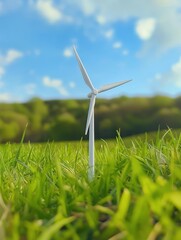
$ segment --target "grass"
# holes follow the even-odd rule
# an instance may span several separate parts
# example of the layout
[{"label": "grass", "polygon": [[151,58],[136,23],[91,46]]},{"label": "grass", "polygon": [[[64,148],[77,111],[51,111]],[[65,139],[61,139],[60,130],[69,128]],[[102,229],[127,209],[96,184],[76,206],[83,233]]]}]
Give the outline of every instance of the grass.
[{"label": "grass", "polygon": [[89,182],[87,178],[87,144],[83,142],[69,143],[23,144],[16,145],[8,144],[0,146],[0,239],[15,240],[23,240],[74,239],[115,240],[126,239],[130,240],[139,239],[157,240],[161,239],[170,240],[181,240],[181,135],[175,134],[169,129],[164,135],[157,133],[155,138],[150,141],[148,135],[144,139],[132,138],[128,145],[118,136],[116,140],[111,142],[98,142],[96,148],[96,175],[93,181]]}]

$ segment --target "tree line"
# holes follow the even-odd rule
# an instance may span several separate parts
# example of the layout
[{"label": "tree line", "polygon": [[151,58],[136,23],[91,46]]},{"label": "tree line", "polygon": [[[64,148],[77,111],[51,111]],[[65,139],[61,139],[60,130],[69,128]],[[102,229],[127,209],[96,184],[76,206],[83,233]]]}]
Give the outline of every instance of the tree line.
[{"label": "tree line", "polygon": [[[54,100],[44,101],[38,98],[34,98],[25,103],[0,103],[0,142],[3,143],[8,141],[15,142],[20,142],[27,123],[28,125],[26,130],[25,141],[37,142],[69,140],[80,140],[84,135],[85,128],[88,109],[89,104],[88,100]],[[117,130],[120,130],[122,137],[128,136],[160,129],[173,128],[181,128],[181,97],[172,98],[167,96],[139,97],[130,97],[122,96],[122,97],[110,99],[97,99],[95,107],[95,136],[97,139],[104,138],[115,138]]]}]

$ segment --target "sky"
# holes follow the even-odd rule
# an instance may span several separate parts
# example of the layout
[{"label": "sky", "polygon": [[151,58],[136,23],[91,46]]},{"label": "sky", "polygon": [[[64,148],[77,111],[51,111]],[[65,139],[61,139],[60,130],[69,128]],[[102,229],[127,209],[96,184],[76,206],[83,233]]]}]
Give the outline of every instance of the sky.
[{"label": "sky", "polygon": [[132,79],[133,81],[114,89],[100,94],[101,98],[110,98],[124,95],[131,96],[152,96],[157,94],[168,95],[173,97],[181,95],[181,0],[175,0],[78,0],[0,0],[0,102],[24,102],[36,97],[44,99],[84,99],[90,91],[82,77],[72,49],[72,45],[75,45],[93,84],[96,89],[103,85],[119,81]]}]

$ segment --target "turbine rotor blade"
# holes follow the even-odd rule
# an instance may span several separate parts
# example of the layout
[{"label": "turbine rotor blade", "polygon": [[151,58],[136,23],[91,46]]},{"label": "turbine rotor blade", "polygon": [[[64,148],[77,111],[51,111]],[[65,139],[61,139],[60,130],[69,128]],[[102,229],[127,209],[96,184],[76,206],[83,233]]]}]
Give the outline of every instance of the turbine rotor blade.
[{"label": "turbine rotor blade", "polygon": [[94,109],[96,95],[92,94],[90,101],[88,113],[87,121],[86,126],[85,134],[86,136],[90,125],[91,120]]},{"label": "turbine rotor blade", "polygon": [[73,51],[74,49],[75,56],[79,65],[79,67],[85,82],[88,86],[94,93],[95,89],[96,88],[94,88],[90,79],[82,62],[79,56],[75,47],[74,45],[73,47]]},{"label": "turbine rotor blade", "polygon": [[119,86],[129,82],[133,80],[126,80],[124,81],[118,82],[110,84],[104,86],[99,89],[98,88],[98,93],[106,91]]}]

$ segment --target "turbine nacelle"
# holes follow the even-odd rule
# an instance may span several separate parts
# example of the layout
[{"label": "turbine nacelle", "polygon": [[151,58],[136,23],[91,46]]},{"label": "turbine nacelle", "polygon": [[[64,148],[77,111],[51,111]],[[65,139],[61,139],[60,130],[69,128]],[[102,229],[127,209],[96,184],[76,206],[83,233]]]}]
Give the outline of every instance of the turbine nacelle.
[{"label": "turbine nacelle", "polygon": [[93,89],[95,90],[91,92],[87,95],[89,99],[90,98],[91,98],[93,94],[94,96],[95,94],[95,96],[99,93],[97,89]]}]

